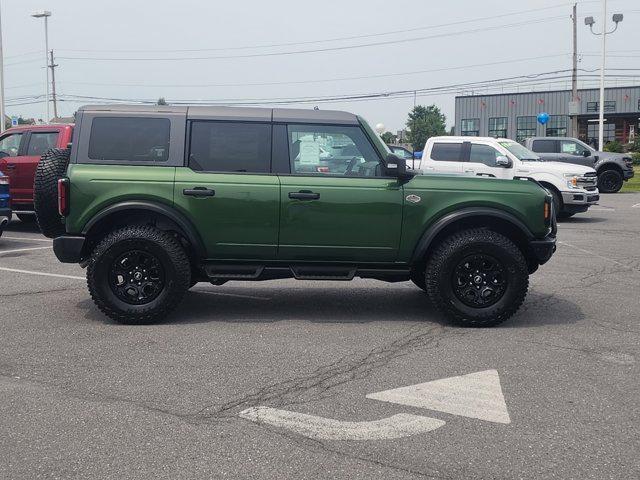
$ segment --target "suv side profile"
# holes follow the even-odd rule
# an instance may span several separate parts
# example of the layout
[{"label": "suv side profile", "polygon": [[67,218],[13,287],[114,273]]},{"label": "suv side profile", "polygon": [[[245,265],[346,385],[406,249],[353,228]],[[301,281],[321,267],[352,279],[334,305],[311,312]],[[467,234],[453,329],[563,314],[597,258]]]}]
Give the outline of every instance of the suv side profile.
[{"label": "suv side profile", "polygon": [[524,140],[523,144],[538,155],[542,160],[583,165],[594,168],[597,173],[599,191],[605,193],[616,193],[622,188],[623,184],[634,176],[633,161],[629,154],[597,151],[578,139],[569,137],[532,137]]},{"label": "suv side profile", "polygon": [[[68,160],[58,182],[58,199],[64,229],[43,232],[55,238],[54,251],[60,261],[86,265],[89,291],[98,308],[119,323],[149,323],[163,318],[197,281],[220,285],[233,280],[253,281],[284,278],[307,280],[350,280],[357,276],[394,282],[411,280],[426,292],[434,306],[462,326],[491,326],[513,316],[525,298],[529,276],[555,252],[555,224],[551,196],[535,182],[517,180],[494,182],[476,178],[414,175],[404,160],[392,154],[363,118],[344,112],[306,110],[199,107],[88,106],[78,111],[75,137],[70,151],[53,151],[43,157],[38,172],[50,172]],[[36,184],[46,188],[48,177],[36,175]]]},{"label": "suv side profile", "polygon": [[42,155],[51,148],[64,148],[72,141],[73,125],[69,124],[51,124],[49,125],[23,125],[7,129],[0,137],[0,171],[8,177],[10,181],[11,204],[14,212],[21,221],[29,222],[35,220],[34,211],[34,177],[37,165]]}]

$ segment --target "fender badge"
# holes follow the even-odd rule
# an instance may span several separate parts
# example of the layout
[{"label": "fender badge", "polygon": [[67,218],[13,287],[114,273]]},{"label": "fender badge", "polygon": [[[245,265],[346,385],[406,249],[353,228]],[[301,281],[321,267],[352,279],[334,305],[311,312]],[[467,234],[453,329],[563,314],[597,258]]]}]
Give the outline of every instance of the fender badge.
[{"label": "fender badge", "polygon": [[417,203],[421,201],[421,197],[413,194],[411,194],[406,196],[406,200],[409,202],[413,203]]}]

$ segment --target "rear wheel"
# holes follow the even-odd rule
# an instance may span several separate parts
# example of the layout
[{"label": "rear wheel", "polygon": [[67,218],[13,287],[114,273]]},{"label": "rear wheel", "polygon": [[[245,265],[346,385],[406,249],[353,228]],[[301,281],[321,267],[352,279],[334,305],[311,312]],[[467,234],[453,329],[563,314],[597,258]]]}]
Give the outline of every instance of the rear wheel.
[{"label": "rear wheel", "polygon": [[54,238],[62,235],[66,233],[65,227],[58,211],[58,197],[57,184],[59,179],[64,177],[69,161],[70,149],[49,149],[41,158],[36,169],[34,183],[34,206],[37,222],[40,229],[44,235],[50,238]]},{"label": "rear wheel", "polygon": [[496,325],[511,317],[519,308],[524,300],[528,289],[528,273],[526,260],[516,245],[503,235],[487,230],[473,229],[457,233],[443,240],[430,257],[426,269],[426,290],[434,306],[445,314],[456,324],[467,327],[487,327]]},{"label": "rear wheel", "polygon": [[616,170],[609,169],[602,172],[598,175],[598,187],[601,193],[615,193],[619,191],[622,187],[624,182],[622,174]]},{"label": "rear wheel", "polygon": [[95,303],[102,312],[117,322],[131,324],[145,324],[157,322],[165,317],[178,304],[191,283],[190,263],[185,250],[177,239],[168,233],[149,226],[132,226],[117,230],[107,235],[94,249],[87,271],[87,281],[90,293]]}]

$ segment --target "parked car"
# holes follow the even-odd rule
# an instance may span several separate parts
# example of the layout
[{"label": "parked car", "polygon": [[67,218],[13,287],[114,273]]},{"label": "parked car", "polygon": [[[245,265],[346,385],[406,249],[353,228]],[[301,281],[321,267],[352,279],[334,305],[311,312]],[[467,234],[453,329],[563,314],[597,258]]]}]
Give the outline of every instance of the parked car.
[{"label": "parked car", "polygon": [[445,136],[430,138],[426,143],[423,157],[419,168],[425,172],[451,173],[510,179],[517,177],[526,177],[535,179],[552,193],[554,206],[560,217],[568,217],[577,213],[586,212],[590,206],[598,202],[599,196],[596,173],[593,168],[556,162],[543,162],[537,155],[513,140],[488,137]]},{"label": "parked car", "polygon": [[11,219],[12,214],[10,206],[9,178],[1,173],[0,174],[0,236],[1,236],[5,228],[9,223]]},{"label": "parked car", "polygon": [[598,187],[600,192],[609,193],[616,193],[622,188],[623,184],[634,176],[633,160],[629,154],[597,151],[585,143],[575,138],[567,137],[532,137],[524,140],[524,146],[536,153],[542,160],[584,165],[595,169],[598,177]]},{"label": "parked car", "polygon": [[[392,153],[364,120],[347,112],[282,109],[249,109],[222,107],[181,107],[101,106],[80,108],[77,115],[78,134],[70,150],[53,150],[42,158],[36,173],[37,216],[45,234],[54,238],[54,252],[60,261],[86,265],[89,293],[100,310],[118,322],[147,324],[168,315],[191,285],[204,280],[218,286],[230,280],[262,280],[293,277],[302,280],[350,280],[357,276],[394,282],[410,280],[427,292],[432,304],[462,326],[489,326],[502,322],[516,312],[526,296],[529,276],[555,252],[555,221],[551,195],[536,183],[527,181],[490,182],[472,177],[416,176],[403,159]],[[340,158],[327,164],[328,171],[309,170],[308,165],[325,161],[318,147],[322,144],[339,146]],[[44,201],[57,184],[58,213],[46,209],[57,200]],[[300,139],[299,152],[291,147]]]},{"label": "parked car", "polygon": [[8,129],[0,137],[0,172],[8,176],[10,180],[11,206],[19,219],[26,222],[35,221],[33,191],[35,170],[42,155],[51,148],[64,148],[71,142],[73,129],[73,125],[65,124],[54,124],[50,125],[22,125]]}]

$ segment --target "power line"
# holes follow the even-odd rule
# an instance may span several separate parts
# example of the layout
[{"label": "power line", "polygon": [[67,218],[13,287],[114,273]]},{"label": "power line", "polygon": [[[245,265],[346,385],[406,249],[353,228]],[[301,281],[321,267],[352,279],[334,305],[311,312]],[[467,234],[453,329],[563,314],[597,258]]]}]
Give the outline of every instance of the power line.
[{"label": "power line", "polygon": [[100,50],[78,49],[60,49],[57,51],[74,52],[129,53],[184,53],[214,51],[227,51],[257,49],[316,44],[358,39],[378,37],[432,29],[474,23],[542,11],[563,8],[573,3],[563,3],[551,6],[531,9],[508,13],[458,21],[389,31],[376,33],[331,38],[296,42],[277,43],[257,45],[212,48],[151,50],[152,49]]},{"label": "power line", "polygon": [[228,59],[251,58],[296,55],[301,54],[340,51],[355,49],[413,42],[437,38],[441,38],[474,33],[478,33],[500,29],[509,28],[553,21],[564,20],[565,16],[555,16],[521,22],[473,29],[411,38],[367,43],[355,45],[330,47],[292,51],[260,53],[236,55],[211,56],[191,57],[158,57],[154,58],[148,57],[77,57],[59,56],[58,59],[63,60],[118,61],[183,61]]},{"label": "power line", "polygon": [[100,83],[74,82],[65,82],[65,84],[70,85],[107,86],[127,87],[176,88],[233,87],[264,86],[287,85],[321,83],[330,83],[343,81],[393,77],[456,70],[463,70],[480,67],[491,66],[543,59],[565,56],[569,54],[555,54],[501,61],[485,63],[425,70],[421,70],[409,72],[401,72],[386,74],[377,74],[348,77],[329,78],[313,80],[314,79],[294,81],[272,82],[235,83],[215,84],[166,84],[162,85],[134,84]]}]

